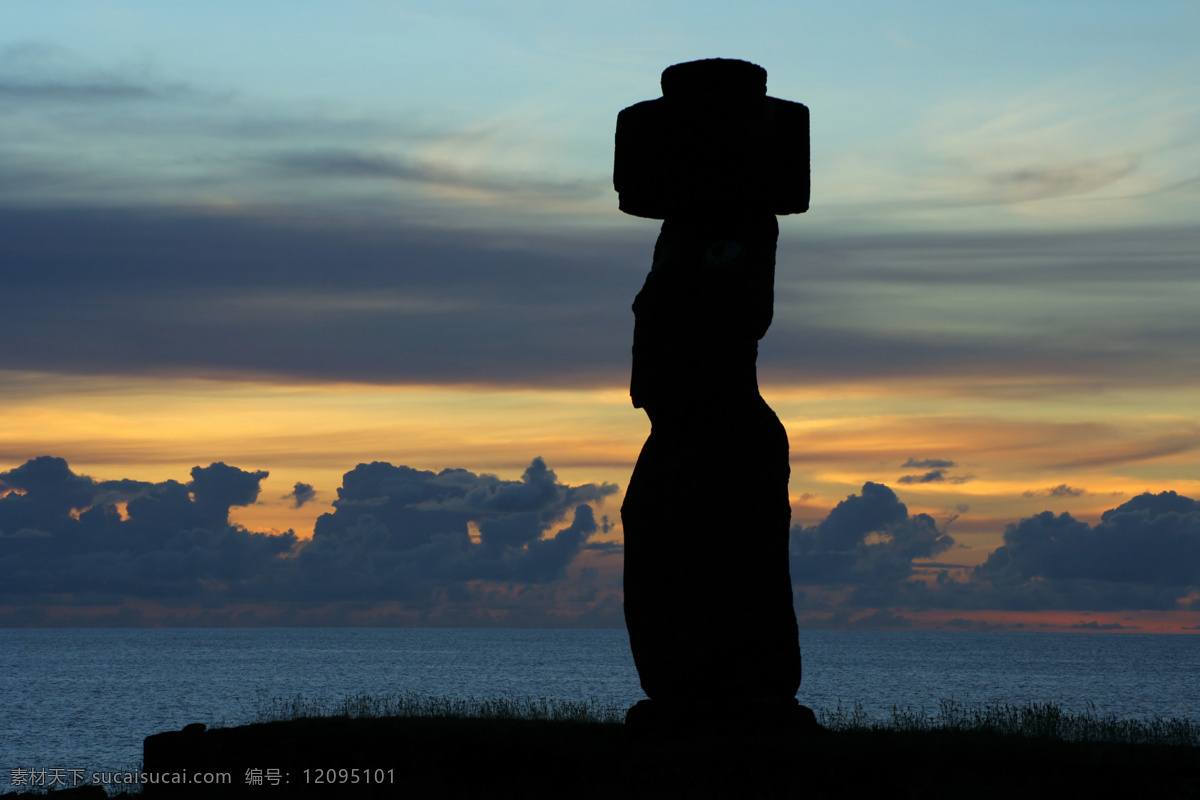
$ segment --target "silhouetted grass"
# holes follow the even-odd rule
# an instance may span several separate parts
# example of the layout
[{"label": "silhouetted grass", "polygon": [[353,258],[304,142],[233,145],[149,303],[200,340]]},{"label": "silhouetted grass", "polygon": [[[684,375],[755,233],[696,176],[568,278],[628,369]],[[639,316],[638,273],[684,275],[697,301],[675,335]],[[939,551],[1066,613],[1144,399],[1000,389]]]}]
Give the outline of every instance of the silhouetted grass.
[{"label": "silhouetted grass", "polygon": [[1024,706],[1003,703],[969,704],[951,700],[942,700],[937,712],[931,713],[893,706],[890,719],[871,719],[858,703],[848,709],[839,704],[834,711],[819,713],[818,720],[828,730],[836,732],[862,731],[908,733],[940,732],[1048,739],[1068,742],[1200,746],[1200,723],[1188,719],[1152,717],[1145,719],[1123,719],[1113,714],[1099,715],[1090,702],[1084,712],[1072,714],[1053,703],[1034,703]]},{"label": "silhouetted grass", "polygon": [[[1075,715],[1052,703],[1023,705],[942,702],[934,713],[894,707],[889,718],[872,718],[857,704],[818,713],[819,728],[788,731],[717,725],[679,731],[630,730],[622,724],[625,708],[592,699],[435,697],[401,693],[380,695],[357,694],[338,700],[259,696],[248,725],[213,729],[191,737],[181,732],[158,734],[153,759],[147,749],[147,770],[226,771],[238,779],[221,792],[227,797],[418,797],[631,798],[831,798],[888,796],[933,798],[1200,797],[1200,725],[1183,719],[1125,719],[1097,714],[1093,706]],[[241,785],[241,779],[251,768],[274,768],[291,782],[280,786]],[[189,798],[210,797],[203,786],[147,786],[148,797]],[[351,786],[328,776],[357,774],[377,777]]]},{"label": "silhouetted grass", "polygon": [[299,695],[289,698],[259,696],[252,722],[260,723],[312,718],[414,718],[512,720],[568,722],[599,724],[614,724],[623,722],[626,708],[594,699],[574,700],[502,696],[490,698],[429,696],[415,693],[393,693],[374,695],[359,693],[336,701]]},{"label": "silhouetted grass", "polygon": [[[1070,713],[1053,703],[1012,704],[1000,703],[973,704],[943,699],[935,712],[893,706],[889,718],[870,717],[859,703],[816,713],[819,722],[827,731],[837,733],[957,733],[1060,740],[1067,742],[1200,746],[1200,723],[1185,718],[1156,718],[1130,719],[1098,714],[1093,703],[1080,713]],[[547,721],[593,724],[622,724],[626,709],[611,702],[502,696],[491,698],[430,696],[416,693],[391,693],[380,695],[361,693],[334,700],[297,695],[291,698],[259,696],[251,723],[261,723],[317,718],[421,718]]]}]

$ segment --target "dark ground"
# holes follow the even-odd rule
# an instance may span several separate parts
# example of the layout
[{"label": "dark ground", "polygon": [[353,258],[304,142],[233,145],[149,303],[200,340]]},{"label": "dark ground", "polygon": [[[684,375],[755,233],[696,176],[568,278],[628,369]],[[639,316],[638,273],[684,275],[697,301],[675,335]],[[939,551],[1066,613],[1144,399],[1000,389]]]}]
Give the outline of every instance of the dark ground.
[{"label": "dark ground", "polygon": [[[398,718],[312,718],[198,732],[160,734],[147,739],[146,772],[228,772],[225,785],[146,786],[145,797],[245,797],[580,798],[852,798],[998,798],[1063,797],[1200,798],[1200,747],[1080,743],[979,733],[820,730],[759,738],[744,731],[694,732],[687,736],[640,735],[620,724],[484,719],[402,717]],[[262,786],[246,782],[261,774]]]}]

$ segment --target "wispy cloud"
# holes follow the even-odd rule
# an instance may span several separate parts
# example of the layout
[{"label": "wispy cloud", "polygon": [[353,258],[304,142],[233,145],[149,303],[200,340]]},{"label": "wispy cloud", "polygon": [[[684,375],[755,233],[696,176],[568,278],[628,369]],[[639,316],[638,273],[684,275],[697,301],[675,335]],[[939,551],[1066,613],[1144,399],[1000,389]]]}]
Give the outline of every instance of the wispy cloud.
[{"label": "wispy cloud", "polygon": [[[839,217],[862,214],[935,223],[943,227],[995,229],[1028,220],[1064,222],[1083,227],[1120,223],[1126,218],[1151,214],[1164,222],[1183,223],[1194,216],[1200,197],[1192,190],[1196,176],[1196,88],[1168,69],[1135,79],[1115,66],[1084,68],[1074,72],[1050,75],[1038,82],[1019,84],[999,83],[923,108],[909,127],[894,130],[875,147],[831,152],[824,165],[831,179],[826,199]],[[1174,193],[1175,208],[1154,199],[1163,193]]]},{"label": "wispy cloud", "polygon": [[1086,489],[1071,487],[1064,483],[1056,486],[1040,490],[1030,490],[1023,493],[1023,496],[1031,498],[1036,497],[1051,497],[1055,498],[1070,497],[1081,497],[1090,494]]},{"label": "wispy cloud", "polygon": [[927,459],[918,459],[911,457],[902,464],[902,468],[917,468],[940,469],[951,468],[956,466],[956,462],[946,459],[931,458]]},{"label": "wispy cloud", "polygon": [[282,173],[301,176],[354,179],[407,181],[512,196],[582,200],[591,199],[609,191],[611,182],[607,176],[598,179],[557,181],[484,171],[469,172],[452,164],[431,162],[400,155],[344,150],[321,150],[317,151],[283,153],[272,157],[272,162]]},{"label": "wispy cloud", "polygon": [[25,41],[0,45],[0,103],[6,104],[9,114],[27,104],[51,104],[71,106],[117,103],[150,100],[167,100],[202,94],[197,88],[186,83],[161,80],[149,64],[112,66],[102,66],[88,61],[64,48],[46,42]]},{"label": "wispy cloud", "polygon": [[916,484],[944,483],[957,484],[967,483],[975,478],[972,476],[952,476],[947,474],[945,469],[935,469],[920,475],[906,475],[897,479],[898,483],[909,485]]}]

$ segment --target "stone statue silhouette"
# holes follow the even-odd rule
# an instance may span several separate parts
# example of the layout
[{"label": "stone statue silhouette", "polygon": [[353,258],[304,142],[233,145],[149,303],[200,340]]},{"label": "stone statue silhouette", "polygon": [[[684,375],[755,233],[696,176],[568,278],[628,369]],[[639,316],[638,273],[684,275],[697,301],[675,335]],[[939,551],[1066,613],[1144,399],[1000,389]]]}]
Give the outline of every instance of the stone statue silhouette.
[{"label": "stone statue silhouette", "polygon": [[808,108],[766,95],[766,70],[752,63],[727,59],[709,59],[673,65],[662,73],[663,97],[626,108],[618,115],[614,175],[621,210],[633,215],[664,220],[649,274],[633,305],[635,317],[631,398],[650,418],[652,429],[637,462],[621,511],[625,537],[625,614],[635,665],[648,698],[629,711],[629,724],[673,724],[798,721],[801,712],[795,697],[801,678],[801,661],[788,565],[788,536],[790,524],[788,439],[783,425],[759,394],[756,369],[757,346],[772,321],[777,215],[807,211],[809,195]]}]

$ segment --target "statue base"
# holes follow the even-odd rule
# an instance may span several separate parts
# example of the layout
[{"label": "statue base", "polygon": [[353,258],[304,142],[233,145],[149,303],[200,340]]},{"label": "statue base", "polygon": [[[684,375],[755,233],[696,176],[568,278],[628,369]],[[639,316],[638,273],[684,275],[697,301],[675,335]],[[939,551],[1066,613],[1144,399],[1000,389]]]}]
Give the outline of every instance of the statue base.
[{"label": "statue base", "polygon": [[646,699],[638,702],[627,711],[625,722],[631,735],[643,737],[671,736],[677,738],[723,737],[752,738],[758,736],[776,736],[781,734],[813,732],[820,729],[813,711],[793,698],[763,697],[727,697],[670,701]]}]

